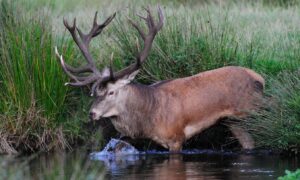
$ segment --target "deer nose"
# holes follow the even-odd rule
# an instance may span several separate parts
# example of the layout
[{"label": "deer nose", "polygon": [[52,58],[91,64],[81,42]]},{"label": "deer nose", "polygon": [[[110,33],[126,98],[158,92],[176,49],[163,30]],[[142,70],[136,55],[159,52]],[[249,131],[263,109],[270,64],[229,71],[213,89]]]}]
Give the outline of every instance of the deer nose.
[{"label": "deer nose", "polygon": [[90,112],[89,115],[90,120],[95,120],[96,117],[96,113],[94,112]]}]

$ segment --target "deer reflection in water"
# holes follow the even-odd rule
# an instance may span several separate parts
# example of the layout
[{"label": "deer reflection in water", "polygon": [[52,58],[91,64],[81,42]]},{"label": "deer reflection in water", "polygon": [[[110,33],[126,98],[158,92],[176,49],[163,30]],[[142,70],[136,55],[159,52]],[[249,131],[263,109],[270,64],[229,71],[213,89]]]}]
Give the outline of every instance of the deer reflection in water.
[{"label": "deer reflection in water", "polygon": [[256,179],[259,177],[268,179],[276,177],[276,173],[275,169],[279,159],[271,156],[262,156],[242,154],[236,154],[226,155],[219,152],[217,152],[210,154],[205,153],[203,154],[194,154],[190,155],[186,154],[154,154],[148,155],[126,156],[121,156],[117,157],[113,160],[104,159],[103,160],[107,170],[106,178],[116,179],[120,178],[125,179],[164,179],[168,180],[171,179],[173,180],[190,179]]}]

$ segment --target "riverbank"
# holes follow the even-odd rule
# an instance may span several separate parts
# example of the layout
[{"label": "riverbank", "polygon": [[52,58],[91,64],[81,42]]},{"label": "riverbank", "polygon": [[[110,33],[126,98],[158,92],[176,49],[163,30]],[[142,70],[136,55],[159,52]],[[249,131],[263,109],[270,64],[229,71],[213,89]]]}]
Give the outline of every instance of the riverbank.
[{"label": "riverbank", "polygon": [[[99,69],[108,63],[112,52],[114,53],[114,68],[119,69],[131,62],[137,51],[136,46],[137,34],[127,21],[127,16],[137,20],[133,12],[141,12],[144,2],[138,1],[105,1],[97,2],[93,0],[83,1],[39,1],[35,0],[14,2],[2,0],[0,14],[0,57],[2,64],[0,68],[0,135],[0,153],[9,153],[47,151],[58,149],[69,149],[83,142],[90,144],[96,143],[98,147],[103,145],[103,139],[100,130],[93,134],[86,125],[88,121],[87,114],[91,100],[88,96],[88,89],[79,89],[63,86],[68,80],[58,64],[54,52],[54,45],[61,49],[66,61],[71,64],[81,64],[83,60],[77,48],[62,23],[63,16],[70,20],[76,16],[79,26],[85,29],[90,26],[95,10],[99,11],[99,19],[103,20],[117,10],[117,17],[91,46],[92,53],[98,61]],[[259,147],[282,150],[290,150],[297,153],[300,146],[300,95],[298,89],[300,89],[300,14],[298,1],[283,1],[271,3],[267,1],[236,2],[228,0],[214,3],[179,1],[173,2],[163,1],[162,5],[166,20],[164,27],[155,40],[154,45],[144,70],[138,77],[138,81],[144,83],[151,83],[161,80],[187,76],[203,71],[229,65],[237,65],[250,68],[262,74],[266,80],[266,100],[263,109],[258,112],[254,112],[252,117],[244,121],[239,125],[250,130]],[[151,1],[150,4],[155,5],[158,1]]]}]

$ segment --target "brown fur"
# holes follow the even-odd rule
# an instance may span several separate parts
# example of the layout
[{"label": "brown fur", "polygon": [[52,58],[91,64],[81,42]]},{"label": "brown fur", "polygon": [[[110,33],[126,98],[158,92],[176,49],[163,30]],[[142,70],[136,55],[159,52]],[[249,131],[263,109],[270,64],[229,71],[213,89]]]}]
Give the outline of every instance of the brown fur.
[{"label": "brown fur", "polygon": [[[207,128],[215,124],[220,118],[230,116],[237,117],[241,117],[245,116],[247,111],[254,108],[254,104],[257,100],[257,94],[261,94],[263,89],[258,87],[264,87],[264,80],[260,75],[249,69],[239,67],[229,66],[197,74],[193,76],[167,81],[153,85],[148,86],[130,83],[124,87],[123,91],[126,91],[127,96],[124,100],[126,101],[125,110],[119,113],[119,115],[113,118],[112,122],[117,130],[123,134],[134,138],[141,137],[149,138],[153,140],[172,151],[180,151],[182,147],[183,142]],[[236,127],[230,128],[244,149],[252,149],[255,145],[248,133]]]}]

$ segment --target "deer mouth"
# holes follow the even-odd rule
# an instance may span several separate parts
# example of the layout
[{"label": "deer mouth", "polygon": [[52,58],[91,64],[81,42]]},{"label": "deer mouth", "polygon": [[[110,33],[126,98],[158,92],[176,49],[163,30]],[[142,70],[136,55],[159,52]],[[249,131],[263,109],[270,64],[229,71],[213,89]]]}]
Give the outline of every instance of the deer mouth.
[{"label": "deer mouth", "polygon": [[97,115],[95,112],[90,112],[89,115],[89,119],[92,121],[96,121],[101,119],[102,117]]}]

